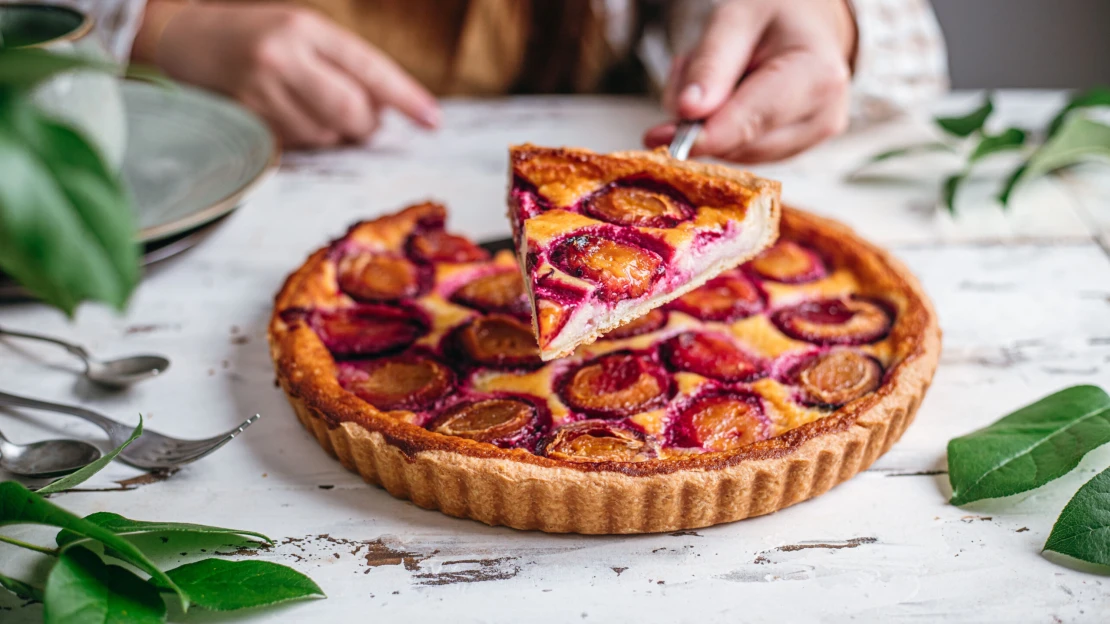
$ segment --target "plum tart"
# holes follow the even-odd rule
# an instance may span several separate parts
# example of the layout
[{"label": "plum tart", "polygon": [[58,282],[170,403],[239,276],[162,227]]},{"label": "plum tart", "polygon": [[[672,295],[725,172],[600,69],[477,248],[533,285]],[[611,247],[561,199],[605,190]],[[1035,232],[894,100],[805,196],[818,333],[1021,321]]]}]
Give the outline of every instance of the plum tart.
[{"label": "plum tart", "polygon": [[444,232],[445,208],[424,203],[353,227],[342,237],[314,254],[289,277],[278,295],[268,334],[278,379],[304,426],[346,467],[419,506],[496,525],[555,532],[632,533],[691,529],[772,512],[822,493],[870,465],[898,439],[912,419],[938,363],[940,336],[933,309],[916,281],[895,259],[832,221],[784,208],[779,242],[753,260],[719,274],[704,285],[621,326],[565,358],[544,362],[530,323],[527,288],[511,252],[491,255],[467,239]]},{"label": "plum tart", "polygon": [[525,145],[511,148],[511,184],[509,192],[509,216],[531,306],[542,361],[562,357],[705,283],[709,279],[752,258],[777,238],[780,184],[742,171],[714,165],[673,160],[663,152],[629,152],[606,155],[570,148],[547,148]]}]

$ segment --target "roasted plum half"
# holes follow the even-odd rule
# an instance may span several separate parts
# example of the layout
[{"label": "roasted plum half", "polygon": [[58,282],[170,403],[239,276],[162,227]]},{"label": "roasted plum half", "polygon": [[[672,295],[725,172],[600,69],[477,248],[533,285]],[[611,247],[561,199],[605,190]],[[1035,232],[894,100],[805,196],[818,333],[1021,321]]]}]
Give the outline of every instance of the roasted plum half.
[{"label": "roasted plum half", "polygon": [[837,349],[810,358],[796,367],[790,376],[800,388],[803,399],[806,403],[828,407],[839,407],[878,389],[882,381],[883,371],[881,365],[873,358],[861,352],[849,349]]},{"label": "roasted plum half", "polygon": [[630,426],[610,421],[598,420],[586,420],[565,425],[555,430],[541,443],[539,452],[551,458],[577,462],[638,462],[653,459],[658,456],[657,443],[650,437]]},{"label": "roasted plum half", "polygon": [[792,241],[781,240],[748,263],[748,267],[761,278],[772,281],[791,284],[810,282],[824,277],[827,273],[825,264],[817,253],[802,245]]},{"label": "roasted plum half", "polygon": [[621,242],[593,234],[581,234],[570,237],[556,245],[551,255],[552,263],[572,276],[584,279],[598,286],[597,297],[606,301],[641,297],[650,291],[656,280],[664,273],[664,263],[659,254],[630,242]]},{"label": "roasted plum half", "polygon": [[809,301],[776,311],[772,316],[772,321],[783,333],[792,338],[820,345],[857,345],[875,342],[887,336],[891,328],[892,318],[885,306],[877,302],[855,297],[844,299],[830,299]]},{"label": "roasted plum half", "polygon": [[451,301],[487,313],[503,313],[526,318],[530,316],[530,305],[520,272],[514,269],[487,274],[468,282],[456,290],[451,296]]},{"label": "roasted plum half", "polygon": [[512,316],[501,314],[492,314],[487,316],[477,318],[461,328],[457,334],[458,345],[470,360],[481,365],[499,368],[506,368],[537,365],[541,363],[537,342],[531,326]]},{"label": "roasted plum half", "polygon": [[454,387],[454,376],[450,369],[431,357],[420,355],[407,355],[364,361],[353,361],[341,362],[338,367],[338,378],[343,387],[383,411],[403,409],[417,411],[430,408]]},{"label": "roasted plum half", "polygon": [[667,401],[670,389],[670,379],[663,367],[649,355],[626,352],[618,352],[604,355],[586,363],[564,375],[560,384],[560,395],[566,404],[579,411],[595,416],[612,418],[629,416],[661,406]]},{"label": "roasted plum half", "polygon": [[337,264],[337,278],[340,289],[354,299],[363,302],[385,302],[418,296],[426,290],[431,281],[431,274],[427,267],[419,267],[406,258],[397,256],[367,253],[344,255]]},{"label": "roasted plum half", "polygon": [[707,451],[727,451],[737,449],[771,437],[772,429],[770,418],[764,412],[761,399],[757,395],[744,391],[716,391],[695,398],[686,404],[676,415],[672,429],[671,439],[676,446],[687,448],[700,448]]},{"label": "roasted plum half", "polygon": [[733,270],[718,276],[708,281],[705,285],[686,294],[669,304],[671,308],[677,310],[704,321],[731,322],[759,313],[765,308],[766,298],[759,286],[741,272]]},{"label": "roasted plum half", "polygon": [[667,362],[674,370],[694,373],[726,383],[751,381],[760,377],[765,373],[764,362],[738,348],[733,341],[723,335],[691,331],[676,335],[664,343],[662,351]]},{"label": "roasted plum half", "polygon": [[428,323],[423,313],[413,308],[396,306],[364,304],[352,307],[329,310],[315,310],[308,315],[308,322],[332,354],[339,357],[373,355],[399,350],[409,346],[428,331]]},{"label": "roasted plum half", "polygon": [[526,446],[533,442],[540,427],[537,408],[530,402],[516,398],[487,398],[459,403],[447,409],[428,426],[430,430],[438,433],[485,442],[504,447]]},{"label": "roasted plum half", "polygon": [[616,225],[658,228],[670,228],[691,217],[695,213],[689,202],[676,191],[663,183],[652,180],[622,180],[609,185],[586,199],[583,204],[583,212],[590,216]]},{"label": "roasted plum half", "polygon": [[609,332],[602,337],[605,339],[616,340],[629,338],[655,331],[666,325],[668,316],[665,310],[657,308],[651,310],[642,316],[627,323]]},{"label": "roasted plum half", "polygon": [[448,233],[439,228],[411,235],[406,245],[409,256],[418,261],[429,263],[443,262],[448,263],[461,263],[482,261],[489,259],[489,253],[464,237]]}]

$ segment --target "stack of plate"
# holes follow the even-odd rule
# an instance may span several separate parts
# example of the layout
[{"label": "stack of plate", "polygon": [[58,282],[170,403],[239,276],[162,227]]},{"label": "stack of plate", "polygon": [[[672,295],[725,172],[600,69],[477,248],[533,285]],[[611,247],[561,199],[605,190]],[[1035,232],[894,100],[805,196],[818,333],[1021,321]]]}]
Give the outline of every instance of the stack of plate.
[{"label": "stack of plate", "polygon": [[[125,81],[122,86],[127,126],[127,144],[122,170],[123,177],[132,194],[138,229],[138,242],[144,246],[143,266],[166,259],[196,245],[207,236],[222,219],[242,202],[246,193],[277,166],[279,152],[275,139],[259,118],[231,101],[192,88],[159,86],[141,82]],[[0,273],[0,300],[25,299],[27,294],[7,277]]]}]

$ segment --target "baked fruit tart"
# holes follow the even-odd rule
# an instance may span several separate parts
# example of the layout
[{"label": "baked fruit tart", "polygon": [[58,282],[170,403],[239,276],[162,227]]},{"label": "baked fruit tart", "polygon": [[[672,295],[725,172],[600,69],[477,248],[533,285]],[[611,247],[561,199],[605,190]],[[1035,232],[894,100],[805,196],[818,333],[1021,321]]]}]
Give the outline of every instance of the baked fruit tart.
[{"label": "baked fruit tart", "polygon": [[347,468],[420,506],[497,525],[554,532],[637,533],[697,528],[772,512],[822,493],[870,465],[898,439],[912,419],[937,365],[941,340],[933,309],[916,281],[898,261],[833,221],[783,208],[780,241],[753,260],[620,327],[564,358],[544,363],[533,332],[527,287],[511,251],[491,255],[465,238],[444,231],[445,208],[424,203],[353,227],[344,236],[310,256],[287,280],[278,295],[268,334],[278,380],[304,426]]},{"label": "baked fruit tart", "polygon": [[778,234],[780,184],[746,172],[716,165],[670,159],[665,152],[628,152],[604,155],[576,148],[548,148],[525,145],[510,149],[511,183],[509,194],[509,216],[530,302],[542,361],[570,355],[580,345],[587,344],[704,284],[707,280],[750,259],[773,242]]}]

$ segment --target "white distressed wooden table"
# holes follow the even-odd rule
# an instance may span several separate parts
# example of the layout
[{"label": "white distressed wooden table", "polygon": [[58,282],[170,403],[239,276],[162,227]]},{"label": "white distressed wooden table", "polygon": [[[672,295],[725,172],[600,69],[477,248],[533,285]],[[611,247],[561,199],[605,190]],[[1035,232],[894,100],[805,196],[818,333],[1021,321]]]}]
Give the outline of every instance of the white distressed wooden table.
[{"label": "white distressed wooden table", "polygon": [[[1110,384],[1110,173],[1095,167],[1027,186],[1008,215],[990,202],[998,175],[974,181],[961,196],[959,219],[936,210],[937,180],[957,163],[937,157],[886,166],[865,182],[846,184],[843,176],[868,154],[932,134],[925,120],[892,123],[851,134],[785,163],[757,169],[782,181],[788,202],[844,220],[872,240],[891,247],[918,274],[936,303],[945,334],[943,359],[930,395],[903,439],[871,469],[825,495],[776,514],[694,532],[628,537],[549,535],[491,527],[417,508],[359,480],[324,453],[300,426],[274,382],[264,337],[272,296],[289,270],[348,224],[429,197],[451,205],[451,226],[480,240],[508,235],[503,209],[507,144],[518,142],[576,145],[604,151],[637,147],[642,130],[663,117],[653,104],[636,99],[541,98],[447,102],[443,131],[424,134],[393,120],[372,147],[287,157],[283,168],[200,247],[153,270],[123,317],[95,307],[84,307],[73,323],[35,304],[0,307],[0,323],[70,337],[105,355],[150,351],[171,355],[174,365],[164,377],[113,395],[76,381],[76,364],[50,346],[0,341],[0,389],[82,404],[128,419],[141,412],[152,430],[199,437],[227,429],[257,411],[264,417],[238,441],[167,480],[150,482],[126,466],[112,466],[81,490],[53,500],[80,514],[108,509],[137,519],[189,521],[258,530],[277,538],[278,545],[255,556],[288,564],[313,576],[329,598],[255,612],[243,620],[316,621],[586,622],[659,621],[968,621],[1013,622],[1106,621],[1110,616],[1110,578],[1054,565],[1039,553],[1056,516],[1077,486],[1110,463],[1110,452],[1093,452],[1072,475],[1028,495],[965,509],[948,506],[945,443],[1057,388],[1079,383]],[[98,432],[71,418],[32,412],[1,412],[0,427],[16,441],[57,434],[97,436]],[[998,123],[1042,124],[1063,100],[1060,94],[1010,91],[1000,97]],[[42,607],[0,596],[0,621],[38,621]],[[171,545],[164,560],[174,565],[226,547],[220,543]],[[943,110],[967,110],[977,95],[957,93],[943,101]],[[0,570],[14,571],[27,560],[3,548]],[[17,535],[42,535],[31,529],[7,529]]]}]

